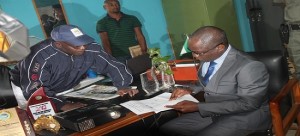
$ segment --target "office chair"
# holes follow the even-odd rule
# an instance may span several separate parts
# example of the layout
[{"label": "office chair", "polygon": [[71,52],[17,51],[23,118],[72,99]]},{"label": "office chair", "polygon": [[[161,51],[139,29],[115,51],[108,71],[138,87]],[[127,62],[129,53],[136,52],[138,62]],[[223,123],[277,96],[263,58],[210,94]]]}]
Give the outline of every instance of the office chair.
[{"label": "office chair", "polygon": [[268,71],[270,76],[269,79],[268,93],[270,98],[274,97],[287,82],[289,78],[288,71],[288,66],[286,58],[283,54],[283,52],[279,50],[270,50],[272,51],[253,52],[248,52],[249,55],[264,63],[267,68]]},{"label": "office chair", "polygon": [[[296,78],[289,79],[288,68],[287,60],[282,51],[264,51],[262,52],[252,52],[247,54],[254,57],[263,62],[266,66],[270,75],[270,77],[268,93],[270,97],[270,102],[269,102],[272,119],[272,124],[270,125],[270,129],[263,132],[256,132],[251,134],[247,136],[262,136],[260,135],[269,136],[274,134],[277,136],[284,136],[292,125],[297,117],[297,122],[300,122],[300,113],[299,115],[300,107],[300,89],[299,82]],[[297,135],[299,135],[299,128],[297,125]]]},{"label": "office chair", "polygon": [[131,72],[133,77],[133,83],[130,85],[137,86],[139,90],[141,87],[140,74],[146,71],[151,68],[152,64],[150,57],[149,59],[149,54],[144,54],[133,58],[126,61],[126,64],[128,68]]},{"label": "office chair", "polygon": [[[299,82],[300,81],[295,78],[293,78],[288,81],[288,82],[281,90],[270,102],[270,108],[272,117],[273,131],[276,136],[282,136],[286,135],[289,129],[296,129],[296,134],[294,135],[300,135],[300,128],[298,123],[300,122],[300,113],[299,115],[300,107],[300,89]],[[282,107],[281,109],[281,104],[285,97],[286,97],[290,94],[292,98],[292,105],[285,115],[282,115],[281,113]],[[296,125],[294,124],[296,118],[297,120]]]},{"label": "office chair", "polygon": [[0,66],[0,109],[9,108],[13,107],[18,106],[17,101],[13,92],[11,85],[9,71],[10,69],[8,67],[1,65]]},{"label": "office chair", "polygon": [[136,75],[140,76],[138,75],[140,74],[151,68],[152,64],[151,59],[149,56],[149,54],[142,54],[144,55],[140,55],[126,61],[126,64],[127,66],[134,76]]}]

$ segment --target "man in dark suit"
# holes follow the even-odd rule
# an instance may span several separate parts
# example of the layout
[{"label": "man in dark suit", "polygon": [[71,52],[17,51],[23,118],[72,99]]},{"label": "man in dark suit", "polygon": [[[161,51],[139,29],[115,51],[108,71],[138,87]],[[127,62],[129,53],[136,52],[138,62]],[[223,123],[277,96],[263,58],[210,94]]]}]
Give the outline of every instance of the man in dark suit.
[{"label": "man in dark suit", "polygon": [[244,53],[232,47],[228,42],[225,32],[219,28],[211,26],[207,26],[198,29],[193,33],[188,42],[190,50],[193,52],[193,57],[201,61],[198,73],[199,81],[199,85],[197,88],[189,89],[178,88],[174,90],[170,99],[175,99],[186,94],[195,94],[204,98],[204,101],[197,103],[189,101],[185,101],[172,105],[166,106],[185,113],[187,113],[179,117],[164,124],[160,129],[164,134],[173,135],[220,136],[240,136],[247,135],[258,130],[265,130],[270,127],[271,119],[268,103],[267,90],[269,79],[269,75],[265,66],[262,62],[256,61],[248,56]]}]

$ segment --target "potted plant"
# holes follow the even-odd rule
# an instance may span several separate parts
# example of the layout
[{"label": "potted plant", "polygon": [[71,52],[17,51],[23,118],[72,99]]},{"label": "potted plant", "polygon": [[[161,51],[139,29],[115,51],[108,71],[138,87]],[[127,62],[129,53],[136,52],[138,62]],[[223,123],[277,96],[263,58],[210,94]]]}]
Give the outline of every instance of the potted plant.
[{"label": "potted plant", "polygon": [[148,52],[150,59],[151,57],[152,62],[152,66],[151,71],[152,71],[151,76],[156,76],[159,82],[160,89],[169,89],[169,88],[174,86],[175,84],[174,78],[173,76],[173,72],[171,68],[168,63],[168,61],[170,58],[170,56],[162,56],[160,53],[160,49],[158,48],[149,48],[147,52]]},{"label": "potted plant", "polygon": [[162,57],[160,53],[160,49],[158,48],[151,48],[147,51],[149,55],[149,57],[150,57],[152,61],[152,65],[155,69],[156,74],[158,74],[162,72],[169,75],[173,74],[173,73],[169,65],[168,66],[168,61],[170,58],[170,56],[166,56]]}]

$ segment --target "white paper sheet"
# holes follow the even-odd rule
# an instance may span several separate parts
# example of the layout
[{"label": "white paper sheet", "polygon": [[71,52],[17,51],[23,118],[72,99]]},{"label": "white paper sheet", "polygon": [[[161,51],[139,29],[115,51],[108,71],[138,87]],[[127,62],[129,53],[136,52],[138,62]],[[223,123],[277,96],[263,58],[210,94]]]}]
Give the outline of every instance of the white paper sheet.
[{"label": "white paper sheet", "polygon": [[175,100],[171,100],[171,102],[169,99],[171,95],[171,93],[164,93],[149,99],[142,100],[136,101],[138,100],[134,100],[123,103],[120,104],[133,112],[138,115],[150,112],[154,112],[156,113],[167,110],[170,110],[170,108],[167,108],[164,106],[169,105],[173,105],[177,103],[182,101],[187,100],[195,102],[197,102],[199,101],[190,95],[185,95]]}]

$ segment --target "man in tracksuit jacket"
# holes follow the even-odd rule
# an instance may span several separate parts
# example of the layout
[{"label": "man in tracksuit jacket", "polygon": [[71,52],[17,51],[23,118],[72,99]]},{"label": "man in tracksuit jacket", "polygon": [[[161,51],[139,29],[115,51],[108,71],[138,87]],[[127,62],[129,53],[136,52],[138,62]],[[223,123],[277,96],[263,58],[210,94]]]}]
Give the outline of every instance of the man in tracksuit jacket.
[{"label": "man in tracksuit jacket", "polygon": [[10,72],[12,82],[21,88],[25,99],[29,99],[32,94],[43,85],[46,94],[55,104],[57,109],[63,111],[82,106],[82,104],[67,103],[63,97],[56,96],[56,94],[72,88],[78,84],[86,73],[88,69],[91,69],[97,73],[107,75],[112,79],[113,83],[118,89],[118,94],[122,96],[128,93],[131,96],[135,95],[138,91],[136,90],[128,89],[128,87],[131,83],[133,78],[130,72],[124,64],[117,61],[115,58],[103,51],[100,45],[94,42],[94,39],[84,33],[81,29],[76,26],[70,25],[63,25],[55,28],[51,33],[51,38],[43,41],[31,47],[31,53],[24,59],[17,64]]}]

